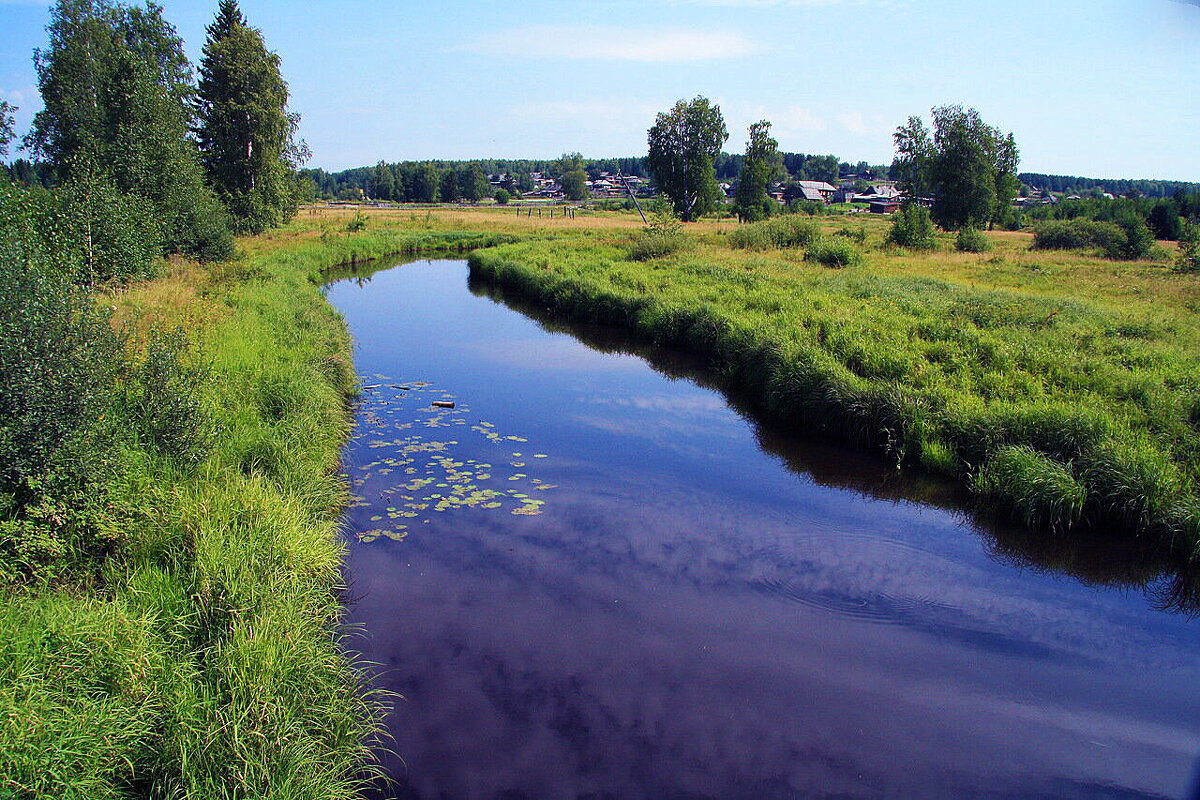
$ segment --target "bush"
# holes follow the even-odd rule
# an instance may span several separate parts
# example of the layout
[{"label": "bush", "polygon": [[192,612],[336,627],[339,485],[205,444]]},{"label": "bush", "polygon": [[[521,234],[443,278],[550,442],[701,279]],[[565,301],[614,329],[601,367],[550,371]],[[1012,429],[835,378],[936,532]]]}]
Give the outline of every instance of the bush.
[{"label": "bush", "polygon": [[936,242],[933,223],[928,209],[917,203],[904,203],[894,217],[887,241],[899,246],[919,250],[932,250],[936,248]]},{"label": "bush", "polygon": [[505,189],[501,188],[496,190],[493,196],[496,203],[500,205],[506,205],[511,198],[511,194]]},{"label": "bush", "polygon": [[1105,247],[1105,254],[1110,258],[1120,260],[1136,260],[1149,257],[1155,241],[1150,230],[1140,216],[1130,216],[1118,220],[1117,225],[1122,235]]},{"label": "bush", "polygon": [[208,380],[207,372],[200,367],[186,364],[184,358],[188,350],[188,343],[182,329],[166,334],[155,333],[151,338],[144,358],[133,371],[127,389],[126,401],[141,442],[181,465],[193,465],[203,460],[211,449],[219,432],[210,409],[202,402],[203,386]]},{"label": "bush", "polygon": [[825,238],[819,238],[808,247],[804,257],[805,261],[811,261],[833,268],[842,268],[858,264],[861,260],[861,254],[850,241],[837,236]]},{"label": "bush", "polygon": [[347,223],[345,230],[348,232],[359,232],[366,228],[368,221],[367,215],[363,211],[358,211]]},{"label": "bush", "polygon": [[855,228],[843,227],[836,232],[836,235],[845,239],[861,245],[866,243],[867,236],[866,229],[861,226]]},{"label": "bush", "polygon": [[956,240],[956,250],[962,252],[979,253],[988,252],[991,248],[991,242],[987,236],[981,231],[977,229],[966,227],[959,231]]},{"label": "bush", "polygon": [[629,258],[635,261],[642,261],[667,255],[692,248],[695,244],[689,236],[681,231],[673,232],[646,230],[638,234],[628,248]]},{"label": "bush", "polygon": [[762,250],[807,246],[820,235],[819,225],[813,220],[793,215],[785,215],[763,221],[740,226],[730,234],[729,241],[732,248],[739,249]]},{"label": "bush", "polygon": [[655,214],[655,220],[635,236],[628,249],[630,260],[642,261],[671,254],[682,250],[691,249],[695,243],[682,229],[682,224],[671,212],[660,212]]},{"label": "bush", "polygon": [[1066,220],[1050,220],[1039,223],[1035,226],[1033,248],[1064,250],[1098,247],[1107,252],[1111,249],[1117,247],[1124,237],[1123,232],[1118,226],[1112,223],[1080,218]]},{"label": "bush", "polygon": [[1184,225],[1179,238],[1179,247],[1176,262],[1176,270],[1183,272],[1193,272],[1200,271],[1200,225],[1189,221]]},{"label": "bush", "polygon": [[116,370],[123,356],[121,343],[109,325],[106,315],[70,285],[67,275],[42,272],[37,263],[18,259],[10,242],[0,242],[0,399],[0,578],[8,579],[31,572],[42,564],[67,555],[73,547],[90,547],[95,534],[87,521],[115,458],[117,442],[112,426]]}]

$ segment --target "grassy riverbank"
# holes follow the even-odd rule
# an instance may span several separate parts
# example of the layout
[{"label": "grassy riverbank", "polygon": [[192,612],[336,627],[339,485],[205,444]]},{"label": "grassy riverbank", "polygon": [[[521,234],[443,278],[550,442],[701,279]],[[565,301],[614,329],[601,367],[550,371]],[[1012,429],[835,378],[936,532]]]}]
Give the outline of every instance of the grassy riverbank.
[{"label": "grassy riverbank", "polygon": [[[338,628],[341,543],[336,529],[346,490],[338,472],[339,450],[349,431],[348,399],[357,389],[349,340],[341,320],[322,298],[314,278],[331,265],[422,248],[454,250],[513,238],[422,229],[346,231],[345,219],[323,227],[304,220],[241,244],[243,259],[206,268],[189,262],[174,262],[163,277],[97,299],[127,332],[132,364],[140,362],[155,333],[181,326],[190,344],[183,357],[207,376],[189,394],[210,413],[212,444],[198,464],[185,464],[134,436],[121,438],[120,467],[100,490],[109,539],[103,553],[67,553],[28,580],[5,587],[0,608],[0,798],[234,797],[335,798],[350,796],[362,778],[377,711],[342,652]],[[143,372],[123,376],[127,393]]]},{"label": "grassy riverbank", "polygon": [[980,498],[1038,528],[1057,529],[1089,524],[1153,537],[1191,554],[1200,539],[1200,354],[1200,278],[1175,272],[1164,263],[1111,261],[1092,254],[1030,251],[1028,234],[989,233],[992,249],[984,254],[956,253],[948,236],[934,253],[914,253],[887,247],[883,220],[834,218],[822,221],[819,241],[853,249],[849,268],[832,269],[804,256],[815,248],[731,248],[733,226],[713,222],[687,231],[675,251],[649,258],[637,236],[619,230],[570,242],[533,241],[477,252],[470,257],[474,271],[568,315],[627,326],[654,342],[683,346],[713,358],[714,369],[758,399],[764,412],[804,429],[886,452],[898,462],[953,476],[972,488]]}]

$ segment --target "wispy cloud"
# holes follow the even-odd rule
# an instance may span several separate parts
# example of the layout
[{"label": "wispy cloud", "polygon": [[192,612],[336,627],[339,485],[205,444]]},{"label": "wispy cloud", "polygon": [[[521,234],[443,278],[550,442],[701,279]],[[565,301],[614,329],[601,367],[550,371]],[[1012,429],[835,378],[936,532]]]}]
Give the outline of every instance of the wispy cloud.
[{"label": "wispy cloud", "polygon": [[510,58],[569,59],[642,62],[684,62],[738,58],[763,52],[764,47],[741,34],[681,29],[641,29],[612,26],[572,25],[535,25],[486,35],[460,46],[456,50]]}]

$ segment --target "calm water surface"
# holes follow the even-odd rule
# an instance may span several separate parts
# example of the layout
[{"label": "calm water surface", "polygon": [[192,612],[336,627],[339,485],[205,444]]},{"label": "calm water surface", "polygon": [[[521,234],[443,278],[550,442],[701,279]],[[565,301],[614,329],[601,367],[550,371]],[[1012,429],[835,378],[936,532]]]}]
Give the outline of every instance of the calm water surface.
[{"label": "calm water surface", "polygon": [[971,519],[943,486],[898,475],[879,461],[764,429],[720,393],[692,379],[696,366],[666,352],[637,355],[610,330],[565,327],[520,313],[519,304],[470,284],[464,261],[418,262],[331,284],[328,297],[348,319],[366,392],[344,460],[359,499],[347,514],[349,618],[365,630],[352,644],[379,667],[377,684],[401,694],[388,718],[394,754],[382,758],[397,783],[384,794],[412,798],[947,796],[1169,797],[1185,795],[1200,748],[1200,627],[1189,610],[1192,589],[1148,556],[1103,545],[1032,537]]}]

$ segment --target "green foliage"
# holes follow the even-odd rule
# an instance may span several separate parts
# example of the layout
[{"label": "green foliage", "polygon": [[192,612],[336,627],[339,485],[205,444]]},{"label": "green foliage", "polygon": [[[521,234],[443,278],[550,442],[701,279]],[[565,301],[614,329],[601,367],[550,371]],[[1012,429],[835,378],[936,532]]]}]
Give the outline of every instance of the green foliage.
[{"label": "green foliage", "polygon": [[1112,223],[1080,218],[1067,220],[1049,220],[1035,224],[1033,245],[1034,249],[1062,250],[1092,248],[1099,248],[1107,253],[1118,248],[1123,237],[1123,232],[1118,226]]},{"label": "green foliage", "polygon": [[494,197],[495,202],[500,205],[506,205],[511,198],[510,192],[505,189],[502,188],[495,190]]},{"label": "green foliage", "polygon": [[393,200],[395,195],[395,182],[391,171],[382,160],[373,168],[369,193],[372,198],[378,200]]},{"label": "green foliage", "polygon": [[45,108],[36,114],[30,139],[36,150],[52,164],[59,183],[80,186],[85,194],[110,188],[125,196],[136,196],[150,204],[164,250],[206,258],[223,258],[232,252],[232,239],[219,205],[205,184],[196,148],[189,134],[192,122],[190,68],[174,28],[162,18],[160,6],[143,9],[111,4],[108,0],[61,0],[52,12],[49,49],[34,55]]},{"label": "green foliage", "polygon": [[476,162],[458,173],[460,195],[463,199],[474,203],[486,197],[490,189],[482,169]]},{"label": "green foliage", "polygon": [[865,227],[851,227],[845,226],[836,231],[836,235],[845,239],[861,245],[865,244],[867,240],[867,233]]},{"label": "green foliage", "polygon": [[796,215],[786,215],[767,220],[740,226],[729,235],[729,244],[733,249],[765,250],[791,248],[807,246],[820,235],[820,228],[815,221]]},{"label": "green foliage", "polygon": [[0,101],[0,157],[6,157],[8,153],[9,144],[14,135],[13,131],[14,119],[13,113],[18,109],[5,101]]},{"label": "green foliage", "polygon": [[888,241],[893,244],[915,250],[932,250],[936,248],[936,238],[932,218],[927,208],[915,202],[905,202],[895,214],[888,235]]},{"label": "green foliage", "polygon": [[357,211],[345,225],[345,230],[352,233],[359,232],[366,228],[369,220],[367,215],[361,211]]},{"label": "green foliage", "polygon": [[1132,215],[1119,220],[1116,224],[1122,235],[1105,247],[1106,255],[1111,258],[1121,260],[1136,260],[1149,257],[1155,242],[1152,234],[1144,221],[1140,217]]},{"label": "green foliage", "polygon": [[694,248],[695,242],[682,230],[680,221],[668,213],[656,215],[655,220],[635,236],[629,247],[629,259],[636,261],[643,261]]},{"label": "green foliage", "polygon": [[902,190],[908,198],[933,197],[932,216],[937,225],[947,230],[959,230],[966,226],[979,227],[1001,219],[1020,188],[1016,175],[1019,155],[1013,136],[984,123],[975,109],[965,109],[957,104],[932,109],[933,130],[932,138],[919,117],[911,117],[906,125],[898,128],[894,136],[897,154],[893,169],[900,178]]},{"label": "green foliage", "polygon": [[135,194],[123,194],[104,178],[89,183],[85,176],[49,196],[57,215],[70,229],[70,245],[79,255],[81,269],[75,280],[85,285],[114,281],[123,282],[152,276],[161,251],[162,234],[152,204]]},{"label": "green foliage", "polygon": [[442,172],[439,177],[438,186],[438,199],[443,202],[457,202],[460,198],[460,184],[456,170],[450,169]]},{"label": "green foliage", "polygon": [[280,57],[267,49],[260,31],[247,25],[234,0],[223,0],[216,19],[209,27],[200,67],[197,133],[208,177],[239,231],[255,233],[280,225],[295,213],[298,203],[298,190],[292,174],[308,154],[306,146],[294,140],[300,118],[287,112],[288,88],[280,73]]},{"label": "green foliage", "polygon": [[562,174],[559,180],[564,196],[571,201],[581,201],[587,198],[587,189],[586,185],[587,177],[587,173],[580,169],[572,169]]},{"label": "green foliage", "polygon": [[202,366],[187,360],[189,344],[181,328],[168,333],[155,333],[151,338],[141,362],[135,365],[125,383],[125,403],[138,435],[139,441],[181,466],[191,466],[204,461],[213,446],[220,431],[205,400],[210,379],[208,372]]},{"label": "green foliage", "polygon": [[0,580],[29,574],[46,564],[100,547],[103,536],[93,513],[117,454],[112,414],[116,393],[116,370],[121,360],[121,345],[100,309],[73,288],[66,273],[46,271],[41,260],[6,237],[0,244],[0,374],[5,377],[0,383]]},{"label": "green foliage", "polygon": [[956,235],[955,249],[960,252],[979,253],[987,252],[992,249],[991,242],[984,232],[972,227],[965,227]]},{"label": "green foliage", "polygon": [[647,164],[663,194],[670,199],[677,215],[685,222],[691,222],[713,208],[722,193],[716,181],[713,163],[728,135],[720,109],[704,97],[698,96],[691,101],[679,100],[670,112],[660,112],[648,134],[649,150]]},{"label": "green foliage", "polygon": [[804,255],[805,260],[821,264],[831,268],[842,268],[856,265],[860,263],[862,257],[860,252],[853,243],[839,236],[817,237],[808,247]]},{"label": "green foliage", "polygon": [[1069,467],[1053,460],[1025,445],[1000,447],[992,456],[976,476],[973,483],[975,491],[999,503],[1021,519],[1030,529],[1068,529],[1081,518],[1087,495],[1086,489],[1074,476]]},{"label": "green foliage", "polygon": [[754,222],[768,216],[772,202],[767,195],[767,188],[772,181],[785,174],[777,141],[770,136],[771,123],[764,120],[750,125],[745,157],[739,177],[735,200],[735,211],[742,222]]}]

